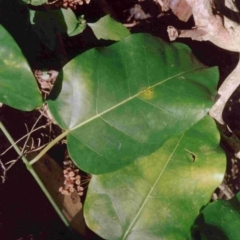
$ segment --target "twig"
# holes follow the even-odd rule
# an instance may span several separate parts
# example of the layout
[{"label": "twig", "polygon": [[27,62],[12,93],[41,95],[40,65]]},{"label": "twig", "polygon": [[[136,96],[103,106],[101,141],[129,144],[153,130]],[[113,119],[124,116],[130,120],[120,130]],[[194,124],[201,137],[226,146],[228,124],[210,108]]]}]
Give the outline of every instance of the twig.
[{"label": "twig", "polygon": [[226,185],[227,184],[223,182],[219,187],[219,188],[222,192],[227,198],[227,199],[231,199],[234,195],[230,188]]},{"label": "twig", "polygon": [[[37,131],[41,129],[42,128],[47,128],[45,127],[49,125],[52,123],[46,123],[48,124],[39,127],[35,129],[31,132],[26,134],[27,135],[22,136],[21,138],[16,141],[15,141],[14,145],[15,145],[25,138],[29,135],[33,134],[32,133]],[[13,145],[12,145],[8,147],[4,152],[0,154],[0,156],[2,156],[12,148],[13,148]]]},{"label": "twig", "polygon": [[47,144],[44,144],[35,149],[31,149],[33,150],[26,151],[26,155],[33,152],[36,152],[42,149],[47,145],[50,143],[45,143]]},{"label": "twig", "polygon": [[2,172],[1,176],[0,176],[2,180],[1,179],[2,185],[6,180],[6,174],[7,170],[1,160],[0,158],[0,167],[2,171]]},{"label": "twig", "polygon": [[239,61],[236,67],[224,81],[220,88],[219,87],[218,93],[220,96],[214,105],[209,112],[210,116],[217,120],[219,123],[224,124],[224,122],[222,118],[222,114],[225,106],[228,100],[239,85],[240,84],[240,80],[239,76],[240,72],[240,61]]},{"label": "twig", "polygon": [[[174,40],[178,37],[189,37],[195,40],[202,41],[208,40],[219,47],[231,51],[240,52],[240,26],[236,23],[227,18],[223,18],[223,17],[217,14],[213,14],[213,0],[186,0],[191,7],[196,26],[195,28],[188,30],[179,30],[171,26],[168,27],[168,31],[170,40]],[[218,93],[220,97],[210,111],[210,115],[218,121],[219,123],[224,124],[222,117],[222,113],[227,101],[232,94],[240,84],[240,62],[234,70],[227,78],[219,89]],[[233,8],[234,4],[232,4],[228,1],[225,1],[226,7]]]},{"label": "twig", "polygon": [[2,123],[1,121],[0,123],[0,129],[1,129],[8,140],[13,146],[15,150],[22,159],[22,160],[25,164],[27,168],[34,178],[40,187],[43,192],[46,196],[59,216],[63,222],[67,227],[71,228],[69,223],[68,221],[51,196],[41,180],[36,173],[32,166],[25,157],[26,156],[21,156],[22,154],[22,153],[18,147],[16,145],[14,141]]},{"label": "twig", "polygon": [[49,143],[38,155],[29,162],[30,165],[32,165],[38,161],[41,157],[43,157],[44,154],[50,149],[58,142],[63,139],[63,138],[67,136],[67,135],[70,131],[71,130],[67,130],[65,131]]},{"label": "twig", "polygon": [[26,140],[25,141],[24,145],[22,149],[22,154],[24,154],[25,149],[28,142],[31,134],[32,134],[32,132],[37,124],[40,120],[42,118],[43,114],[41,113],[37,120],[35,122],[30,131],[30,134],[28,135]]},{"label": "twig", "polygon": [[128,28],[130,28],[135,26],[139,24],[141,22],[135,22],[135,21],[131,23],[124,23],[123,25]]},{"label": "twig", "polygon": [[6,170],[7,171],[9,171],[14,164],[20,159],[21,159],[21,156],[18,156],[16,159],[9,161],[6,163],[4,164],[6,165],[10,164],[9,165]]}]

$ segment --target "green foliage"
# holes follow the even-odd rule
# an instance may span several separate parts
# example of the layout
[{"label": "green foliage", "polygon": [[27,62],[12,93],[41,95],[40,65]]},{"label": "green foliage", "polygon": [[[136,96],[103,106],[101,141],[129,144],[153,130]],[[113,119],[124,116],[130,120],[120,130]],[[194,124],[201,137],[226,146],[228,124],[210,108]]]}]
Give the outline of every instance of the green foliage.
[{"label": "green foliage", "polygon": [[54,50],[55,46],[56,38],[56,34],[61,33],[66,33],[70,36],[74,36],[84,31],[87,25],[91,28],[98,39],[102,38],[103,39],[108,40],[108,39],[117,41],[126,37],[131,34],[128,29],[120,23],[117,22],[108,15],[102,18],[95,23],[87,23],[83,15],[77,18],[72,10],[70,8],[66,9],[50,10],[40,11],[30,10],[30,21],[33,25],[34,30],[36,31],[39,37],[42,41],[49,49]]},{"label": "green foliage", "polygon": [[[52,115],[59,126],[65,131],[34,159],[26,164],[29,167],[58,141],[67,135],[67,145],[70,156],[79,168],[93,175],[85,203],[85,217],[90,229],[106,239],[173,239],[180,240],[190,238],[190,229],[201,207],[209,201],[212,191],[222,180],[225,167],[223,154],[218,145],[219,137],[214,122],[206,115],[213,104],[218,77],[217,68],[207,68],[194,58],[189,48],[181,44],[168,44],[161,40],[146,34],[132,34],[121,24],[106,16],[95,23],[87,23],[84,17],[77,18],[71,9],[36,11],[30,10],[30,20],[39,37],[51,50],[55,49],[56,36],[60,33],[67,33],[70,37],[80,33],[89,25],[98,39],[122,40],[108,47],[92,49],[76,57],[65,66],[59,75],[47,102]],[[25,58],[14,40],[4,28],[0,25],[0,102],[21,110],[31,110],[42,105],[42,99],[35,80]],[[238,224],[238,204],[233,206],[232,202],[216,202],[206,207],[200,215],[206,223],[220,229],[224,227],[218,220],[228,221],[231,216],[227,211],[230,207]],[[193,229],[197,235],[200,228],[202,237],[209,237],[205,232],[206,227],[201,227],[202,222],[197,219]],[[47,2],[44,0],[22,1],[37,6]],[[232,239],[236,239],[236,235],[230,233],[233,229],[230,225],[224,233]],[[221,218],[217,209],[221,205],[225,215]]]},{"label": "green foliage", "polygon": [[[78,27],[79,23],[74,13],[71,9],[67,8],[69,9],[60,9],[61,13],[63,17],[62,20],[60,17],[58,20],[58,14],[53,14],[53,16],[56,16],[56,19],[60,24],[56,24],[57,28],[59,26],[57,25],[61,26],[61,22],[62,23],[66,25],[63,27],[62,31],[63,33],[65,29],[64,28],[65,27],[67,31],[66,31],[69,36],[71,36],[72,32]],[[82,29],[82,30],[83,31],[85,28]],[[60,31],[61,33],[61,28]],[[86,25],[85,26],[86,28]]]},{"label": "green foliage", "polygon": [[47,2],[47,0],[22,0],[24,3],[29,4],[36,6],[42,5],[43,4]]},{"label": "green foliage", "polygon": [[130,35],[130,33],[128,29],[123,25],[122,24],[117,22],[108,15],[105,16],[100,19],[100,20],[95,23],[88,23],[88,25],[93,31],[95,35],[98,39],[113,40],[117,41],[122,39]]},{"label": "green foliage", "polygon": [[225,166],[224,161],[225,157],[218,146],[219,142],[217,130],[213,121],[207,117],[203,118],[213,103],[213,97],[218,76],[216,68],[208,69],[194,59],[189,49],[181,44],[170,45],[158,39],[146,34],[136,34],[108,47],[89,51],[77,57],[67,64],[60,75],[48,101],[50,110],[56,121],[63,129],[70,131],[67,137],[68,150],[72,158],[79,167],[88,172],[101,175],[93,176],[85,204],[85,218],[90,228],[105,239],[158,239],[162,237],[169,239],[183,239],[188,237],[190,229],[202,205],[207,204],[213,190],[222,180]]},{"label": "green foliage", "polygon": [[90,183],[84,209],[86,222],[91,229],[105,239],[142,239],[146,240],[155,239],[172,239],[177,240],[188,239],[191,226],[199,212],[200,207],[208,202],[212,193],[218,184],[222,181],[225,168],[225,158],[219,145],[219,134],[214,122],[210,117],[207,116],[184,133],[167,141],[164,145],[148,156],[138,158],[136,161],[126,167],[112,173],[104,174],[93,177]]},{"label": "green foliage", "polygon": [[74,36],[78,34],[83,32],[85,29],[87,24],[85,18],[84,20],[84,16],[83,15],[79,17],[77,22],[76,27],[72,32],[68,33],[69,36]]},{"label": "green foliage", "polygon": [[42,105],[42,98],[35,79],[29,66],[21,50],[12,37],[1,24],[0,26],[0,39],[1,43],[0,48],[0,102],[1,102],[14,108],[21,110],[29,111],[33,109]]},{"label": "green foliage", "polygon": [[240,193],[239,193],[230,200],[226,201],[222,200],[218,200],[214,202],[208,204],[201,212],[195,223],[193,230],[194,236],[198,236],[198,239],[217,240],[234,240],[239,239],[240,212]]},{"label": "green foliage", "polygon": [[77,166],[89,173],[97,174],[110,172],[125,166],[140,157],[147,156],[158,149],[164,142],[173,136],[184,132],[206,115],[212,104],[218,75],[216,68],[207,69],[194,58],[188,48],[181,44],[170,45],[148,34],[135,34],[106,48],[93,49],[77,57],[67,64],[57,79],[58,83],[53,90],[48,101],[50,111],[58,124],[64,129],[70,130],[67,139],[69,153]]}]

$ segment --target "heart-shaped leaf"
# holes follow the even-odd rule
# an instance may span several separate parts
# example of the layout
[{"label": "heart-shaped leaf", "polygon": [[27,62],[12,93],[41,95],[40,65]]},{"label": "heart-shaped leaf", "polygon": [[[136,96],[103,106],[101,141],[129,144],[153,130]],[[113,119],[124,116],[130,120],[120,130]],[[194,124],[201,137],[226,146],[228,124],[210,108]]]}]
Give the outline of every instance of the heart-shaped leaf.
[{"label": "heart-shaped leaf", "polygon": [[103,17],[100,20],[95,23],[88,23],[88,25],[93,31],[95,35],[98,39],[113,40],[117,41],[122,39],[130,35],[130,31],[122,24],[116,21],[109,16],[111,15],[107,15]]},{"label": "heart-shaped leaf", "polygon": [[180,240],[187,239],[190,235],[190,229],[201,207],[209,201],[213,191],[223,179],[225,167],[225,156],[219,146],[219,134],[214,122],[210,117],[207,116],[186,132],[179,136],[169,140],[160,148],[148,156],[139,158],[134,162],[126,167],[114,172],[96,176],[93,176],[89,185],[84,209],[87,225],[95,232],[105,239],[118,240],[133,240],[142,239],[146,240],[161,239],[169,239]]},{"label": "heart-shaped leaf", "polygon": [[0,83],[0,102],[1,102],[14,108],[21,110],[29,111],[33,109],[42,105],[42,98],[35,79],[31,70],[21,50],[12,37],[2,25],[0,25]]},{"label": "heart-shaped leaf", "polygon": [[67,64],[58,78],[57,82],[48,102],[50,110],[56,121],[62,128],[70,130],[67,139],[69,153],[77,165],[85,171],[95,174],[110,172],[125,166],[139,157],[148,155],[157,149],[168,139],[175,135],[182,133],[204,117],[213,103],[213,98],[218,77],[218,73],[216,68],[207,69],[195,59],[188,48],[182,44],[168,44],[159,39],[147,34],[135,34],[106,48],[93,49],[77,57]]},{"label": "heart-shaped leaf", "polygon": [[193,229],[193,236],[195,237],[197,236],[199,240],[202,239],[220,240],[221,239],[235,240],[239,238],[240,213],[240,193],[239,193],[229,201],[222,200],[218,200],[208,204],[202,211],[195,222]]}]

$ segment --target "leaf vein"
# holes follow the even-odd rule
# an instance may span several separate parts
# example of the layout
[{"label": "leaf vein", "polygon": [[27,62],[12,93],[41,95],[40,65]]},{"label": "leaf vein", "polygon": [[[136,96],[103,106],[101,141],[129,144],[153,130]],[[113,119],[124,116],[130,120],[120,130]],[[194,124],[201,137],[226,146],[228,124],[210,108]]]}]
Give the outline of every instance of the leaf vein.
[{"label": "leaf vein", "polygon": [[97,154],[105,158],[102,154],[101,154],[88,144],[81,139],[80,139],[73,135],[75,138],[76,138],[83,144],[91,150]]},{"label": "leaf vein", "polygon": [[151,88],[153,88],[164,83],[165,82],[173,79],[178,76],[182,76],[180,75],[187,73],[185,72],[190,72],[195,71],[203,68],[195,68],[197,69],[192,69],[188,71],[182,72],[166,79],[151,86],[152,87],[147,88],[132,96],[122,101],[106,110],[102,111],[104,112],[99,113],[96,115],[81,123],[77,125],[71,129],[69,130],[73,130],[79,128],[84,125],[98,118],[111,111],[135,98],[136,98],[141,94]]},{"label": "leaf vein", "polygon": [[150,105],[151,105],[156,108],[160,110],[162,110],[169,114],[174,118],[176,119],[176,114],[171,113],[171,112],[166,109],[160,107],[150,102],[146,101],[143,99],[139,97],[138,98],[138,99]]},{"label": "leaf vein", "polygon": [[138,217],[142,211],[147,202],[147,201],[151,195],[155,187],[158,183],[163,173],[172,157],[175,152],[180,144],[181,141],[184,135],[183,133],[180,138],[175,147],[170,155],[163,168],[152,187],[146,197],[142,205],[137,213],[135,217],[129,226],[125,234],[122,239],[126,239],[127,236],[136,222]]},{"label": "leaf vein", "polygon": [[120,129],[115,126],[107,120],[105,119],[101,116],[100,117],[101,119],[109,125],[118,131],[122,133],[132,139],[139,142],[143,142],[139,139],[137,139],[131,136],[127,133]]}]

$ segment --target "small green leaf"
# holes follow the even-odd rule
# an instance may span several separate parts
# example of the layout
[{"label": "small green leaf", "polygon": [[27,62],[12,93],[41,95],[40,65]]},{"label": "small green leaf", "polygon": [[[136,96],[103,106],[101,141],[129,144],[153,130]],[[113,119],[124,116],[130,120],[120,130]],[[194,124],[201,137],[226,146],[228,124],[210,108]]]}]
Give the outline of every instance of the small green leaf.
[{"label": "small green leaf", "polygon": [[36,6],[42,5],[43,4],[47,2],[47,0],[22,0],[24,3],[29,4]]},{"label": "small green leaf", "polygon": [[[103,238],[108,240],[130,240],[137,239],[151,240],[155,239],[178,240],[188,239],[191,227],[201,207],[209,201],[214,190],[221,182],[223,178],[225,170],[225,155],[219,146],[219,134],[214,121],[208,116],[207,116],[180,136],[170,139],[161,147],[148,156],[139,158],[128,166],[117,171],[92,177],[88,190],[84,208],[84,213],[87,225],[95,232]],[[198,156],[194,162],[186,156],[186,149]],[[229,225],[234,223],[229,221]],[[239,238],[231,238],[235,240]],[[240,223],[238,220],[238,227]]]},{"label": "small green leaf", "polygon": [[70,36],[74,36],[78,34],[83,32],[85,29],[87,25],[86,20],[85,21],[83,14],[78,20],[77,26],[75,30],[74,28],[74,31],[68,34]]},{"label": "small green leaf", "polygon": [[239,239],[240,214],[240,213],[240,193],[239,193],[229,201],[222,200],[218,200],[208,204],[202,211],[195,222],[193,229],[193,233],[194,239],[225,240],[234,240]]},{"label": "small green leaf", "polygon": [[103,17],[100,20],[95,23],[88,23],[88,25],[93,31],[95,35],[98,39],[113,40],[117,41],[122,39],[130,35],[130,33],[128,29],[122,24],[116,21],[109,16],[111,15],[107,15]]},{"label": "small green leaf", "polygon": [[[67,9],[60,9],[61,12],[63,17],[62,19],[59,18],[58,19],[56,14],[56,18],[56,22],[57,20],[60,24],[60,21],[63,20],[63,23],[65,23],[65,26],[67,31],[66,31],[69,36],[70,36],[71,33],[78,27],[79,23],[79,22],[76,17],[73,11],[69,8]],[[71,36],[73,36],[72,34]]]},{"label": "small green leaf", "polygon": [[42,105],[42,98],[35,79],[31,70],[23,54],[13,38],[6,30],[1,24],[0,26],[0,84],[0,102],[4,102],[3,103],[17,109],[30,111],[31,110]]},{"label": "small green leaf", "polygon": [[29,9],[29,14],[30,22],[33,26],[35,23],[35,19],[36,11],[34,10]]}]

